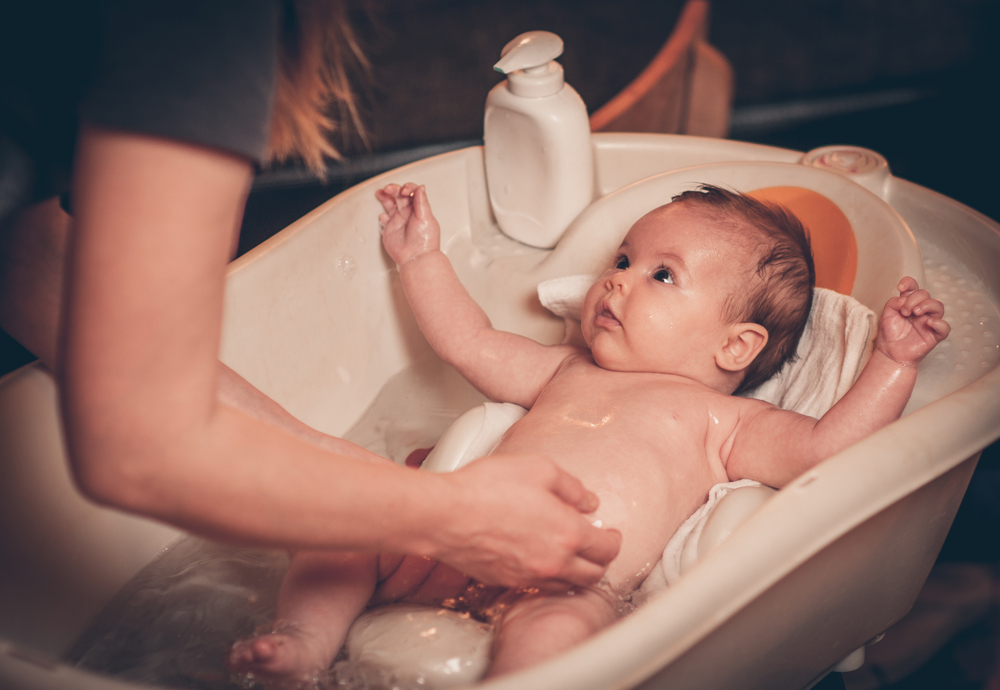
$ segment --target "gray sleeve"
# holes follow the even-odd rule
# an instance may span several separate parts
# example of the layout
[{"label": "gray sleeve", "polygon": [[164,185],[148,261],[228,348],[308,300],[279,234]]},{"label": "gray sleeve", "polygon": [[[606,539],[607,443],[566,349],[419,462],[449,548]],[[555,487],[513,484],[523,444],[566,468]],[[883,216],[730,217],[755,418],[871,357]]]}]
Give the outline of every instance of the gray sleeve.
[{"label": "gray sleeve", "polygon": [[265,154],[276,79],[280,8],[278,0],[112,0],[102,5],[105,13],[102,58],[93,84],[80,103],[80,120],[99,125],[190,142],[227,150],[260,162]]}]

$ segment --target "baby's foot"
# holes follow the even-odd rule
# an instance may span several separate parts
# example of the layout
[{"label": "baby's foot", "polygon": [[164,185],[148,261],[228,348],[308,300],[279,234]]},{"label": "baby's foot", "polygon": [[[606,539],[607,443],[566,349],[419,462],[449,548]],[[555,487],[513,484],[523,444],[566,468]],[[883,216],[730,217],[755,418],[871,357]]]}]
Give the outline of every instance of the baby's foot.
[{"label": "baby's foot", "polygon": [[313,636],[300,629],[287,626],[275,632],[260,635],[235,642],[231,650],[228,663],[230,670],[241,674],[252,673],[256,679],[271,687],[297,687],[298,683],[311,680],[327,669],[337,649],[330,651],[321,636]]}]

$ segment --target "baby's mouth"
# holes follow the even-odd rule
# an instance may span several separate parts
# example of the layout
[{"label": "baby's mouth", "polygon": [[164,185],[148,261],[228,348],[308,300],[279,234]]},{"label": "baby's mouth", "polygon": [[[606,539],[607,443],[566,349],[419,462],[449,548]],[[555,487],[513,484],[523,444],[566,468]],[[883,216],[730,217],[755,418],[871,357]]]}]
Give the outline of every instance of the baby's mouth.
[{"label": "baby's mouth", "polygon": [[607,302],[603,302],[597,307],[595,321],[596,325],[607,328],[616,327],[620,329],[621,325],[620,321],[613,312]]}]

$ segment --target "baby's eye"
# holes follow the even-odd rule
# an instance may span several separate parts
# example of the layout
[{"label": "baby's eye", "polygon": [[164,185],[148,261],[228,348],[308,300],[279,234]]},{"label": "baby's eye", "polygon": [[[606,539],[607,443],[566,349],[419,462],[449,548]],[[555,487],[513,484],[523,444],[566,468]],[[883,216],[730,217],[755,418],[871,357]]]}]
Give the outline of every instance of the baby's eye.
[{"label": "baby's eye", "polygon": [[621,255],[615,259],[614,265],[615,269],[624,270],[629,268],[629,261],[627,256]]},{"label": "baby's eye", "polygon": [[668,269],[664,268],[659,268],[653,275],[653,279],[657,281],[669,284],[674,284],[674,279],[672,273]]}]

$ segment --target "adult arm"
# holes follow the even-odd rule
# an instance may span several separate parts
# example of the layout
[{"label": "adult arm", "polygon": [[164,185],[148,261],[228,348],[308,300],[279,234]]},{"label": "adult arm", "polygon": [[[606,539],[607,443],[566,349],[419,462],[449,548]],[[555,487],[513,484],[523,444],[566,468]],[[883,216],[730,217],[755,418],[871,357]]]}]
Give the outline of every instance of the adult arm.
[{"label": "adult arm", "polygon": [[[63,282],[67,248],[73,219],[62,210],[56,197],[20,210],[3,228],[3,247],[0,253],[0,326],[52,371],[56,370],[58,322],[64,288]],[[384,459],[341,439],[319,432],[300,421],[230,368],[219,362],[218,394],[220,403],[239,409],[254,418],[282,429],[318,446],[347,455],[380,461]]]},{"label": "adult arm", "polygon": [[71,239],[60,371],[63,409],[72,466],[77,483],[93,500],[154,517],[209,537],[268,546],[392,551],[432,556],[486,581],[504,584],[542,581],[595,582],[617,550],[617,537],[591,527],[580,513],[594,509],[597,500],[575,480],[546,463],[520,463],[502,478],[492,462],[448,475],[418,473],[383,462],[365,462],[348,452],[329,452],[218,401],[219,345],[226,264],[234,242],[252,172],[247,160],[221,151],[112,130],[82,128],[74,180],[75,228]]}]

